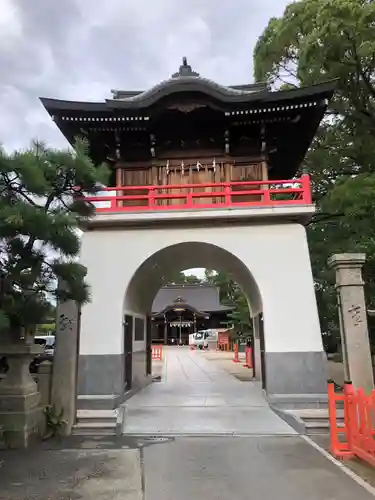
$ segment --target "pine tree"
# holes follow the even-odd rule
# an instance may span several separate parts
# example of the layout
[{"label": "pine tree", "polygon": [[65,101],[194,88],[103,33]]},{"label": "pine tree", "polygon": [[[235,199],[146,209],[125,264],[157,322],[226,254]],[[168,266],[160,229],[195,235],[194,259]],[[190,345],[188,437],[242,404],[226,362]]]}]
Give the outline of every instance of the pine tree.
[{"label": "pine tree", "polygon": [[[93,206],[81,198],[85,193],[92,194],[98,191],[100,185],[105,184],[109,173],[105,165],[96,167],[87,155],[88,149],[87,143],[81,140],[75,144],[74,150],[62,151],[51,149],[42,143],[33,143],[29,150],[7,154],[4,149],[0,149],[0,333],[11,332],[15,341],[24,330],[33,330],[44,318],[51,306],[47,299],[53,298],[66,300],[71,299],[82,305],[89,300],[89,287],[85,280],[86,269],[76,261],[80,248],[80,230],[83,224],[93,213]],[[66,286],[64,290],[57,290],[57,280],[63,280]]]}]

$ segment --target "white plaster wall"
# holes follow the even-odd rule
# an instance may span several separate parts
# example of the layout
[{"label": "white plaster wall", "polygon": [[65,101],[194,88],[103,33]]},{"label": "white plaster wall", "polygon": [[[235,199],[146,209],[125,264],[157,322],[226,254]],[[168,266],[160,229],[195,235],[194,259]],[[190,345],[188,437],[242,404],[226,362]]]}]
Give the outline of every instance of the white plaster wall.
[{"label": "white plaster wall", "polygon": [[92,302],[82,309],[80,354],[114,354],[123,352],[122,321],[124,310],[146,314],[150,308],[155,295],[162,283],[160,277],[168,271],[196,267],[207,267],[232,273],[247,294],[255,315],[263,308],[266,352],[299,352],[322,351],[322,344],[305,229],[296,223],[252,226],[223,226],[183,229],[174,228],[152,229],[97,230],[84,233],[82,240],[81,262],[88,268],[87,279],[92,288]]}]

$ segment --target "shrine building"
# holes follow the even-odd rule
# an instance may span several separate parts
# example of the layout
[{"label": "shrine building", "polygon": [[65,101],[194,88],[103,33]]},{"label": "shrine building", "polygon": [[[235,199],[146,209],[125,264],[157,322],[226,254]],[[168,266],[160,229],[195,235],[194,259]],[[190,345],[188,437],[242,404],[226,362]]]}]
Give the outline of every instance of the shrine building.
[{"label": "shrine building", "polygon": [[189,335],[200,330],[217,329],[230,325],[230,319],[227,314],[234,309],[220,303],[220,291],[217,286],[206,284],[185,284],[183,285],[168,285],[161,288],[158,292],[152,306],[152,342],[166,345],[183,343],[181,344],[188,345]]},{"label": "shrine building", "polygon": [[141,387],[150,381],[153,322],[159,325],[158,338],[168,341],[170,334],[162,329],[171,314],[168,329],[181,320],[176,309],[189,308],[191,322],[204,320],[209,310],[191,303],[187,293],[172,294],[169,300],[155,300],[167,274],[191,268],[203,267],[231,274],[246,294],[254,327],[255,375],[261,382],[268,400],[276,406],[316,405],[326,397],[326,364],[321,335],[305,226],[314,214],[309,173],[301,171],[301,166],[334,91],[334,83],[329,82],[302,88],[274,91],[265,83],[225,86],[199,75],[184,58],[178,72],[148,90],[112,90],[112,96],[102,102],[83,102],[44,98],[40,99],[56,125],[72,145],[77,136],[85,136],[90,143],[90,156],[95,163],[107,162],[112,172],[110,182],[95,196],[85,198],[96,207],[96,214],[88,221],[82,238],[81,261],[88,269],[87,280],[91,287],[92,301],[82,308],[77,388],[79,408],[117,408],[131,388]]}]

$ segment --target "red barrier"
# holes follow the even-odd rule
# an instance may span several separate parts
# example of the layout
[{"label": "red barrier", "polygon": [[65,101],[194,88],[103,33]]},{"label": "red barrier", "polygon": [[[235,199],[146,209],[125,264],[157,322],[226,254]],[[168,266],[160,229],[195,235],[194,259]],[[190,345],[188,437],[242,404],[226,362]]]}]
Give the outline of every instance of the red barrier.
[{"label": "red barrier", "polygon": [[247,347],[245,353],[245,364],[242,366],[251,369],[253,368],[252,355],[252,349],[251,347]]},{"label": "red barrier", "polygon": [[237,341],[234,345],[234,353],[233,362],[238,363],[240,362],[239,357],[239,347]]},{"label": "red barrier", "polygon": [[[350,458],[354,455],[349,445],[350,435],[348,425],[349,420],[347,412],[348,410],[348,406],[345,402],[347,397],[348,391],[347,386],[352,384],[345,384],[344,389],[344,393],[340,394],[335,393],[334,383],[328,383],[328,405],[329,413],[330,435],[330,452],[337,458]],[[344,423],[341,427],[337,423],[337,403],[341,402],[344,404]]]},{"label": "red barrier", "polygon": [[375,417],[375,393],[374,389],[368,396],[361,387],[355,392],[354,390],[348,397],[348,410],[350,426],[350,444],[354,455],[375,467],[375,427],[374,423]]},{"label": "red barrier", "polygon": [[[362,388],[355,390],[351,383],[345,383],[343,394],[336,394],[334,390],[334,383],[328,383],[328,394],[331,444],[330,450],[333,455],[339,458],[348,458],[357,457],[365,461],[375,467],[375,390],[372,390],[370,394],[366,394]],[[337,426],[337,402],[343,402],[344,406],[344,426]]]},{"label": "red barrier", "polygon": [[162,361],[163,350],[163,346],[161,345],[155,346],[157,345],[153,345],[152,348],[152,360],[155,360]]}]

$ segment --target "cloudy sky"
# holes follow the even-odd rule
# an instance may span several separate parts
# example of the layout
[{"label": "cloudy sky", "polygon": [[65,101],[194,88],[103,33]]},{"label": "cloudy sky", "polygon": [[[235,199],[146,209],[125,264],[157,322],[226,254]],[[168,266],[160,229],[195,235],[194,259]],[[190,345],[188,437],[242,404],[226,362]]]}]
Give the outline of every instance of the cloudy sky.
[{"label": "cloudy sky", "polygon": [[66,142],[38,101],[39,96],[76,100],[103,100],[110,95],[110,88],[146,89],[164,79],[178,69],[182,56],[186,55],[191,65],[204,76],[225,84],[238,84],[252,81],[252,53],[256,40],[272,16],[280,15],[289,1],[285,0],[0,0],[0,141],[9,150],[27,146],[32,138],[42,139],[57,147],[66,146]]}]

